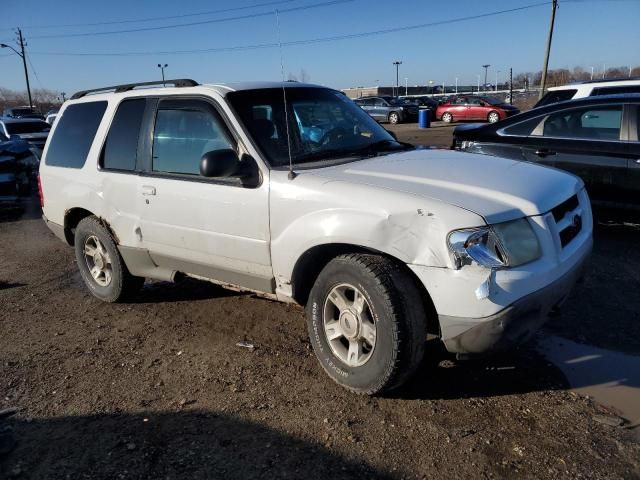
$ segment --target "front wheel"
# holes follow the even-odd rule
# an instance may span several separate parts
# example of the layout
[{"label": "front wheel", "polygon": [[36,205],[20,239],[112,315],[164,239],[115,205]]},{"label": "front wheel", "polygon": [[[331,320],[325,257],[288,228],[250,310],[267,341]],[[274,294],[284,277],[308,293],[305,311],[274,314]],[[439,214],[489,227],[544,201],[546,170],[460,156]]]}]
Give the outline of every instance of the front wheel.
[{"label": "front wheel", "polygon": [[498,112],[493,111],[489,113],[487,118],[489,123],[495,123],[499,121],[500,119]]},{"label": "front wheel", "polygon": [[400,122],[400,118],[397,112],[391,112],[389,115],[389,122],[392,124],[397,124]]},{"label": "front wheel", "polygon": [[81,220],[76,228],[74,241],[77,264],[85,284],[93,295],[106,302],[116,302],[128,299],[141,288],[144,282],[144,278],[133,276],[128,270],[109,231],[94,215]]},{"label": "front wheel", "polygon": [[318,277],[311,291],[306,309],[307,326],[314,350],[322,366],[332,379],[344,387],[357,393],[372,395],[397,387],[406,381],[419,365],[423,356],[426,337],[426,322],[424,304],[418,289],[413,281],[400,265],[384,257],[366,254],[350,254],[337,257],[327,264]]},{"label": "front wheel", "polygon": [[453,121],[453,117],[451,113],[447,112],[446,112],[442,115],[441,119],[446,123],[452,123]]}]

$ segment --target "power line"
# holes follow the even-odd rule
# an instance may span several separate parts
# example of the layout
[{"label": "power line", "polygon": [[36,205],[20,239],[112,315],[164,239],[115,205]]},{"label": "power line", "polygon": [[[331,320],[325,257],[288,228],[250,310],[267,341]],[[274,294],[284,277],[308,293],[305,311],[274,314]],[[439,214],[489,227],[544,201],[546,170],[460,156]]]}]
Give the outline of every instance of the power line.
[{"label": "power line", "polygon": [[122,24],[133,23],[138,23],[181,18],[206,15],[217,13],[224,13],[234,11],[246,10],[256,8],[276,5],[293,2],[298,0],[278,0],[252,4],[244,6],[206,11],[202,12],[177,15],[153,17],[102,22],[90,23],[60,24],[52,25],[36,25],[22,27],[28,29],[41,29],[56,28],[79,27]]},{"label": "power line", "polygon": [[[161,30],[184,27],[226,22],[254,18],[273,15],[273,11],[264,12],[244,15],[240,16],[222,18],[193,22],[152,27],[96,32],[89,32],[62,34],[31,36],[32,39],[40,39],[63,38],[91,36],[114,35],[112,34],[134,33]],[[279,10],[280,13],[287,13],[347,3],[355,1],[356,0],[332,0],[308,5],[295,7]]]},{"label": "power line", "polygon": [[[495,16],[549,5],[550,1],[545,1],[520,7],[480,14],[426,23],[358,33],[340,35],[282,42],[281,46],[295,46],[321,43],[389,34],[404,31],[415,30]],[[101,53],[79,52],[44,52],[32,51],[31,54],[69,56],[135,56],[158,55],[169,55],[215,53],[261,49],[278,47],[279,43],[265,43],[259,44],[188,50],[137,52],[115,52]]]}]

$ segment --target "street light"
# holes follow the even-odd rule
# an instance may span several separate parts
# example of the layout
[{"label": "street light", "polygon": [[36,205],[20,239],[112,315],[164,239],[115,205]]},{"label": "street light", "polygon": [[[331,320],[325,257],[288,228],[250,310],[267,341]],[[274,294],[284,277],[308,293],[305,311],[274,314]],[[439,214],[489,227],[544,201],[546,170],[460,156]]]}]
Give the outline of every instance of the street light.
[{"label": "street light", "polygon": [[488,64],[483,65],[481,66],[485,69],[484,80],[484,89],[486,89],[487,82],[487,78],[488,68],[492,65]]},{"label": "street light", "polygon": [[20,30],[18,31],[22,53],[19,52],[11,46],[3,43],[0,44],[0,48],[9,48],[20,57],[22,58],[25,76],[27,88],[28,97],[29,101],[29,107],[33,109],[33,105],[32,98],[30,88],[28,73],[26,62],[26,57],[24,51],[24,46],[22,38],[22,34]]},{"label": "street light", "polygon": [[405,96],[409,95],[408,94],[408,77],[405,77]]},{"label": "street light", "polygon": [[497,69],[496,74],[495,90],[497,93],[498,89],[499,77],[500,70],[498,70]]},{"label": "street light", "polygon": [[163,86],[165,86],[165,80],[164,69],[168,67],[168,64],[164,63],[166,64],[160,64],[156,65],[161,69],[162,73],[162,78]]},{"label": "street light", "polygon": [[477,74],[477,90],[479,94],[480,91],[480,76],[481,75]]},{"label": "street light", "polygon": [[393,64],[396,68],[396,96],[399,92],[399,65],[402,64],[402,61],[394,61]]},{"label": "street light", "polygon": [[458,94],[458,77],[456,77],[455,80],[455,93]]}]

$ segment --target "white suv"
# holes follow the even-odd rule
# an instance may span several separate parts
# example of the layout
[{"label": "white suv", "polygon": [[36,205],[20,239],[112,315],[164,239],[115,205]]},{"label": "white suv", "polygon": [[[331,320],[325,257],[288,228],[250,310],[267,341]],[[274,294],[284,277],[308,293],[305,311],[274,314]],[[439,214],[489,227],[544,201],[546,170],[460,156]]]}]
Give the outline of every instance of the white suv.
[{"label": "white suv", "polygon": [[322,366],[335,381],[356,392],[371,394],[399,386],[420,364],[428,336],[441,339],[449,351],[463,354],[480,353],[528,337],[568,294],[592,246],[592,220],[589,200],[581,179],[555,169],[493,157],[482,158],[456,151],[420,149],[398,142],[359,107],[340,92],[322,87],[289,82],[228,85],[199,85],[191,80],[165,81],[174,87],[141,89],[137,84],[76,93],[62,108],[45,149],[40,171],[44,218],[53,233],[75,248],[78,267],[90,293],[107,302],[123,301],[142,287],[145,278],[171,280],[186,275],[256,292],[278,300],[305,305],[310,340]]},{"label": "white suv", "polygon": [[640,78],[627,78],[629,79],[605,80],[600,80],[577,82],[561,86],[549,88],[547,92],[536,104],[534,108],[563,101],[594,96],[622,94],[640,93]]}]

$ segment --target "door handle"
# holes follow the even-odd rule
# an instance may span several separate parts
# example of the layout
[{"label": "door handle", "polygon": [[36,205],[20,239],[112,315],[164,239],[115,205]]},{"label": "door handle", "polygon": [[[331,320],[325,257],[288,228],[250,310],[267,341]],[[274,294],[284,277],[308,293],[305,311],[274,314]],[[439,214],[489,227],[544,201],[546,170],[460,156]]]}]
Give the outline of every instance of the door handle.
[{"label": "door handle", "polygon": [[154,186],[144,185],[141,187],[141,191],[142,195],[148,196],[152,196],[156,195],[156,189]]},{"label": "door handle", "polygon": [[546,149],[539,149],[535,151],[535,153],[536,155],[542,158],[544,158],[548,156],[551,156],[556,155],[556,152]]}]

